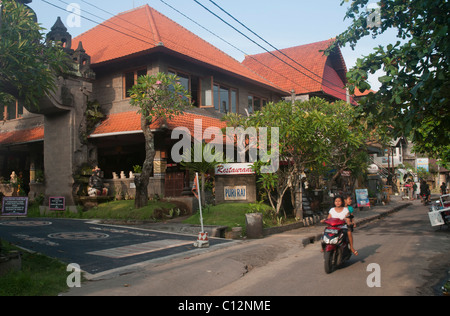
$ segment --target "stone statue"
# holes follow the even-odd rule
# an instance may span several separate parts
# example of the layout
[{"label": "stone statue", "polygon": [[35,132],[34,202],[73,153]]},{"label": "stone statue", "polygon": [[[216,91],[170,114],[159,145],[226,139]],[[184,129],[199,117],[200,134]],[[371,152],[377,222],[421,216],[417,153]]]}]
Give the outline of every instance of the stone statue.
[{"label": "stone statue", "polygon": [[88,195],[93,197],[96,196],[102,196],[100,195],[106,196],[108,192],[108,189],[104,187],[103,181],[101,178],[101,172],[100,168],[97,166],[93,169],[91,177],[89,179]]},{"label": "stone statue", "polygon": [[12,171],[11,175],[10,176],[10,183],[14,184],[17,183],[17,176],[15,172],[16,171]]}]

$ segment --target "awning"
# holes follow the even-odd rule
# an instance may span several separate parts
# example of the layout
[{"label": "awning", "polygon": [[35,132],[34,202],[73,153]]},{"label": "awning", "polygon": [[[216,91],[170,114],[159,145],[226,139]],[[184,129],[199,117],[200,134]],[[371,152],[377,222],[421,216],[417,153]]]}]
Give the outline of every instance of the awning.
[{"label": "awning", "polygon": [[[141,123],[141,116],[137,112],[133,111],[131,112],[126,112],[111,114],[98,126],[90,136],[90,138],[96,138],[112,136],[136,134],[142,134]],[[164,123],[161,121],[154,123],[150,126],[152,130],[159,130],[166,127],[169,130],[173,130],[176,128],[183,127],[188,129],[192,137],[194,137],[195,120],[201,120],[202,136],[207,128],[212,127],[217,127],[221,129],[226,127],[226,123],[216,118],[185,112],[181,115],[177,116],[170,120]]]},{"label": "awning", "polygon": [[42,126],[29,129],[11,131],[11,132],[0,133],[0,145],[10,145],[30,143],[44,140],[44,127]]}]

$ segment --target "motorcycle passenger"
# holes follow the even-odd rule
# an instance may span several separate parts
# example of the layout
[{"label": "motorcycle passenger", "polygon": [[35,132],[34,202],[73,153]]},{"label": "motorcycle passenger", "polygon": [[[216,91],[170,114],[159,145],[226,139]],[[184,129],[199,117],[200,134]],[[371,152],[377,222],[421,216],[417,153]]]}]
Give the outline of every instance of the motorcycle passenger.
[{"label": "motorcycle passenger", "polygon": [[356,228],[356,224],[353,219],[354,219],[354,214],[353,216],[354,209],[352,206],[353,202],[352,197],[350,194],[344,195],[344,197],[345,207],[349,210],[349,214],[350,213],[348,217],[350,220],[349,230],[353,233],[353,229]]},{"label": "motorcycle passenger", "polygon": [[[346,225],[343,225],[343,227],[347,232],[350,248],[350,249],[354,255],[358,255],[358,251],[356,251],[353,247],[353,241],[352,232],[347,228],[351,225],[351,221],[348,217],[350,213],[348,209],[345,205],[344,199],[340,196],[336,196],[334,199],[333,203],[335,207],[331,208],[328,215],[327,219],[334,218],[340,219],[346,222]],[[324,223],[325,220],[320,221]]]}]

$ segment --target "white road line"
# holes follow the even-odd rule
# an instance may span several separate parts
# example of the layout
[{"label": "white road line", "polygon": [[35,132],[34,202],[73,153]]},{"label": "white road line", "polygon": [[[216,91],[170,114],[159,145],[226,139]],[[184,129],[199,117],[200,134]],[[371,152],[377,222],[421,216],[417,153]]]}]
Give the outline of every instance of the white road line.
[{"label": "white road line", "polygon": [[191,241],[171,239],[165,239],[167,240],[162,240],[120,247],[113,248],[91,252],[86,253],[92,255],[100,256],[117,259],[139,255],[171,248],[177,247],[194,243]]}]

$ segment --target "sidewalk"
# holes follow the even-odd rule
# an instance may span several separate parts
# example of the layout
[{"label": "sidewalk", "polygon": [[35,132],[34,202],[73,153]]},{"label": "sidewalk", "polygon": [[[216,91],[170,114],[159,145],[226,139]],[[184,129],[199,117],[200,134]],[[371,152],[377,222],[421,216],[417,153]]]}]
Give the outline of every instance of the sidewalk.
[{"label": "sidewalk", "polygon": [[[376,206],[369,208],[363,208],[360,212],[359,208],[355,208],[355,221],[358,227],[372,221],[383,218],[385,216],[409,206],[414,201],[406,200],[402,200],[400,196],[392,196],[389,204],[385,205]],[[200,225],[194,225],[184,224],[176,220],[163,223],[153,223],[138,225],[136,227],[161,231],[166,231],[176,233],[189,234],[197,236]],[[316,238],[316,234],[320,234],[319,240],[323,233],[324,225],[320,224],[317,217],[314,223],[300,228],[296,228],[282,232],[265,236],[264,239],[268,238],[271,236],[286,233],[304,235],[303,244],[307,244],[313,242]],[[205,226],[205,229],[210,237],[214,237],[214,227]]]},{"label": "sidewalk", "polygon": [[[401,210],[411,205],[415,201],[406,200],[402,200],[400,196],[393,196],[389,204],[371,207],[369,208],[363,208],[360,212],[359,208],[355,208],[354,217],[355,215],[354,222],[356,223],[357,229],[366,224],[384,217]],[[319,241],[322,237],[325,226],[324,224],[317,223],[313,225],[291,230],[277,235],[281,235],[286,234],[291,235],[297,235],[303,246]],[[264,238],[265,239],[276,236],[275,234]],[[416,200],[415,203],[421,202]]]}]

